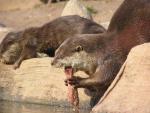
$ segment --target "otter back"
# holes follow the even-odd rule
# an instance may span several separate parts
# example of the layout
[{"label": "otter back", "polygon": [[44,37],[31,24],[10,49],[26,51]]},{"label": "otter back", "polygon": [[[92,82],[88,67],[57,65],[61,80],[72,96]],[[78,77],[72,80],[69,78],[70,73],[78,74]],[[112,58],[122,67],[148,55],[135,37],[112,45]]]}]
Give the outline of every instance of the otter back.
[{"label": "otter back", "polygon": [[[36,53],[38,52],[42,52],[46,53],[50,56],[54,56],[55,50],[59,47],[61,43],[69,37],[72,37],[78,34],[93,33],[102,33],[106,31],[101,25],[99,25],[96,23],[87,19],[80,17],[76,15],[72,15],[74,16],[68,16],[60,17],[40,27],[30,28],[27,29],[23,31],[19,31],[19,36],[18,33],[12,33],[8,34],[2,42],[1,45],[0,50],[0,54],[1,58],[4,63],[12,63],[16,62],[16,66],[15,67],[20,64],[23,59],[31,58],[36,57]],[[16,44],[15,49],[11,49],[12,45]],[[11,60],[12,55],[13,55],[13,61]],[[19,51],[17,50],[18,48],[19,50]],[[13,54],[9,54],[12,53],[14,53]],[[14,52],[17,51],[19,52]]]}]

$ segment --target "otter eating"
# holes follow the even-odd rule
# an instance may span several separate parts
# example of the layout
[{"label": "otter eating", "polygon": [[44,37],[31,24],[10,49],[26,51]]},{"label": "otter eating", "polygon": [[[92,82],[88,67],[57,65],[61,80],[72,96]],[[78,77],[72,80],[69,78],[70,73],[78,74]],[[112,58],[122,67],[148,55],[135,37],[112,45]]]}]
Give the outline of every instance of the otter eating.
[{"label": "otter eating", "polygon": [[72,85],[76,88],[88,88],[91,92],[95,92],[91,99],[91,106],[94,106],[99,100],[111,83],[115,77],[119,70],[121,66],[124,62],[131,48],[137,45],[145,43],[150,41],[150,5],[150,0],[125,0],[120,7],[116,12],[112,18],[108,29],[106,33],[100,34],[88,34],[78,35],[68,39],[64,41],[56,51],[54,59],[51,64],[57,67],[62,67],[71,66],[74,71],[75,72],[79,71],[83,71],[90,76],[87,78],[78,77],[70,79],[65,80],[65,84],[68,85],[68,84]]},{"label": "otter eating", "polygon": [[37,52],[47,53],[50,56],[54,56],[54,54],[55,50],[59,47],[62,42],[69,37],[73,36],[77,34],[94,33],[102,33],[106,31],[103,27],[94,22],[84,18],[80,17],[76,15],[72,15],[74,16],[68,16],[60,17],[46,24],[41,27],[29,28],[23,31],[21,31],[14,33],[10,33],[5,37],[0,46],[0,55],[2,63],[11,64],[15,63],[14,66],[15,69],[18,68],[22,61],[22,60],[35,57],[37,56]]},{"label": "otter eating", "polygon": [[[102,96],[103,92],[104,91],[105,91],[112,80],[113,78],[113,76],[108,75],[112,73],[109,71],[114,72],[116,67],[117,67],[115,63],[111,70],[106,69],[106,67],[110,66],[113,61],[105,62],[105,64],[103,60],[105,56],[103,56],[103,50],[104,52],[103,46],[105,45],[99,46],[101,45],[100,40],[99,41],[101,35],[99,34],[90,34],[92,35],[87,34],[84,35],[79,35],[72,38],[70,38],[63,42],[61,46],[56,50],[56,52],[53,62],[52,60],[52,65],[53,65],[58,68],[65,67],[71,67],[74,73],[78,71],[83,71],[91,77],[87,78],[75,77],[73,79],[69,79],[65,80],[65,84],[68,85],[68,83],[76,88],[88,88],[93,94],[92,93],[93,96],[91,100],[91,106],[94,106],[98,101],[101,96]],[[107,79],[107,82],[105,84],[105,78]],[[110,76],[109,78],[104,77],[106,76]]]}]

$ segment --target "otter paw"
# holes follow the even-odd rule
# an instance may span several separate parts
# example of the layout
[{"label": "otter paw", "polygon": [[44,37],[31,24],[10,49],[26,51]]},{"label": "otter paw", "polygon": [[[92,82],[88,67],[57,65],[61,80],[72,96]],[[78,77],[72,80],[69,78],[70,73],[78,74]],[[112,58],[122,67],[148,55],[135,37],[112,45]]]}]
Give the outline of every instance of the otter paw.
[{"label": "otter paw", "polygon": [[14,64],[13,67],[14,71],[15,70],[20,67],[19,66],[18,64]]},{"label": "otter paw", "polygon": [[73,77],[75,78],[66,79],[65,81],[65,85],[68,86],[68,84],[69,84],[76,88],[80,85],[81,78],[79,77]]}]

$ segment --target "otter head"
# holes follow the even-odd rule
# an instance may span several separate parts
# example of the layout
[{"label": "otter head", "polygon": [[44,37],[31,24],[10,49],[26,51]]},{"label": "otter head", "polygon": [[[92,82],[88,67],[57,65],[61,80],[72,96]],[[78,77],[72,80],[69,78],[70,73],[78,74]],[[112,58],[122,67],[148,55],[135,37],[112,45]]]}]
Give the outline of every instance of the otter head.
[{"label": "otter head", "polygon": [[56,50],[54,59],[51,64],[58,68],[63,67],[72,67],[73,71],[75,72],[81,70],[79,71],[84,71],[85,73],[90,74],[94,73],[96,68],[97,63],[96,60],[94,53],[95,51],[95,47],[94,43],[91,42],[93,41],[88,41],[93,38],[91,37],[90,39],[85,37],[86,36],[81,37],[79,36],[75,36],[77,37],[69,38],[62,43],[60,47]]},{"label": "otter head", "polygon": [[18,58],[21,52],[21,46],[20,48],[18,40],[21,34],[21,32],[13,33],[15,32],[12,32],[8,33],[4,39],[2,41],[0,45],[0,61],[7,64],[13,64]]}]

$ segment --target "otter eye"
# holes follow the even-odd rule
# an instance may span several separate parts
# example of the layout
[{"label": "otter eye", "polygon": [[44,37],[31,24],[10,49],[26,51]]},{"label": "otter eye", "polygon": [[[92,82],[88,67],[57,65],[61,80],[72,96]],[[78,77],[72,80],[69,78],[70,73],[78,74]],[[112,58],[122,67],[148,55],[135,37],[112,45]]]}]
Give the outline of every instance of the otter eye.
[{"label": "otter eye", "polygon": [[79,47],[78,45],[75,49],[75,52],[79,52],[83,50],[83,47],[79,45]]}]

